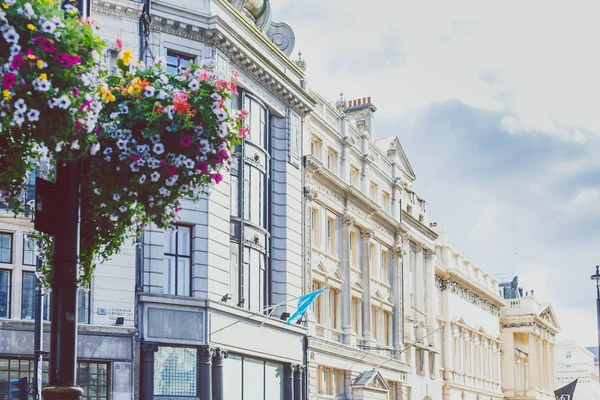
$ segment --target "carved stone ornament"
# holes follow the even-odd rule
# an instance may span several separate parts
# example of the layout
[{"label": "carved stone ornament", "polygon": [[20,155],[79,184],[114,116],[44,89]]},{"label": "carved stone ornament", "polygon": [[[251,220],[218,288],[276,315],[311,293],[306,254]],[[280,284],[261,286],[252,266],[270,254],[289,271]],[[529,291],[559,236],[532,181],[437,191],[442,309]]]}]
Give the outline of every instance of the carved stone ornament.
[{"label": "carved stone ornament", "polygon": [[343,93],[340,93],[340,99],[335,103],[337,111],[341,114],[345,113],[347,109],[347,104],[344,98]]},{"label": "carved stone ornament", "polygon": [[275,22],[271,22],[269,27],[266,33],[269,38],[282,52],[288,56],[290,56],[292,52],[295,45],[295,35],[291,27],[285,23],[281,22],[279,23]]},{"label": "carved stone ornament", "polygon": [[392,254],[397,257],[399,258],[403,258],[404,254],[405,256],[406,254],[403,248],[401,247],[394,247],[392,250]]},{"label": "carved stone ornament", "polygon": [[342,223],[345,224],[350,225],[354,224],[355,220],[355,217],[354,217],[350,214],[347,213],[342,216]]},{"label": "carved stone ornament", "polygon": [[361,232],[360,230],[361,238],[365,238],[368,239],[373,237],[375,233],[374,229],[370,228],[368,229],[362,229]]},{"label": "carved stone ornament", "polygon": [[367,124],[367,122],[364,116],[360,115],[356,120],[356,126],[360,133],[365,133],[368,127]]},{"label": "carved stone ornament", "polygon": [[304,189],[304,194],[309,201],[314,201],[318,196],[318,192],[313,189],[309,186],[305,186]]}]

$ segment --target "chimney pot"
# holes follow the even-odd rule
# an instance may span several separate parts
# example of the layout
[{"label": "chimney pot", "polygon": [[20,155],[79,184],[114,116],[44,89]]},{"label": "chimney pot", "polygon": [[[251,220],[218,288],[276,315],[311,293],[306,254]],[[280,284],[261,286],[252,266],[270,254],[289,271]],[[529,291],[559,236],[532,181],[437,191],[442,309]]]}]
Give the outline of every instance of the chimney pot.
[{"label": "chimney pot", "polygon": [[363,104],[367,104],[366,98],[363,98],[362,100]]},{"label": "chimney pot", "polygon": [[348,103],[348,107],[352,107],[352,100],[349,100]]},{"label": "chimney pot", "polygon": [[358,105],[359,105],[363,104],[361,103],[361,99],[358,99]]},{"label": "chimney pot", "polygon": [[357,105],[357,101],[355,100],[353,100],[353,106],[356,106]]},{"label": "chimney pot", "polygon": [[368,103],[371,104],[371,97],[368,97]]}]

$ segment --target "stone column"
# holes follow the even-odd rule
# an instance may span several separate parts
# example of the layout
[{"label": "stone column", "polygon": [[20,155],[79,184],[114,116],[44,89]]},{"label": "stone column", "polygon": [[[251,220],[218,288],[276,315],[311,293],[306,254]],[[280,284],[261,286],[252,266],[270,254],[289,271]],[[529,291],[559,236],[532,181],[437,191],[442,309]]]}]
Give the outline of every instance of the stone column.
[{"label": "stone column", "polygon": [[348,214],[344,214],[341,219],[342,225],[341,265],[341,272],[343,280],[341,294],[341,325],[343,333],[343,343],[352,346],[356,345],[356,335],[352,326],[352,321],[351,308],[352,304],[351,283],[350,251],[349,238],[350,233],[349,228],[354,222],[354,217]]},{"label": "stone column", "polygon": [[536,347],[537,361],[536,370],[538,375],[537,384],[537,389],[542,390],[544,382],[543,377],[543,355],[542,340],[541,336],[536,336],[536,342],[537,346]]},{"label": "stone column", "polygon": [[362,283],[364,287],[364,292],[362,306],[362,320],[363,338],[366,343],[374,343],[374,338],[372,337],[371,316],[371,305],[372,305],[370,293],[371,293],[371,274],[369,248],[369,242],[374,233],[373,229],[365,229],[361,231],[361,246],[362,250],[361,254],[362,274]]},{"label": "stone column", "polygon": [[212,360],[215,354],[215,349],[208,346],[201,346],[199,350],[199,367],[198,382],[197,386],[198,390],[198,395],[200,400],[212,400]]},{"label": "stone column", "polygon": [[300,365],[295,365],[294,368],[294,395],[293,400],[303,400],[302,396],[303,392],[303,384],[304,366]]},{"label": "stone column", "polygon": [[212,396],[212,400],[223,400],[223,385],[224,381],[223,376],[223,360],[228,357],[228,353],[220,348],[216,348],[214,351],[212,363],[212,386],[213,391]]},{"label": "stone column", "polygon": [[428,343],[426,329],[422,327],[427,325],[426,317],[422,314],[425,314],[424,305],[425,301],[424,300],[423,285],[424,276],[423,253],[423,249],[419,244],[416,248],[416,264],[413,269],[413,271],[416,275],[416,288],[413,288],[413,294],[415,297],[415,306],[418,311],[416,313],[416,320],[426,322],[422,324],[417,323],[416,336],[416,341],[422,341],[426,346]]},{"label": "stone column", "polygon": [[140,396],[140,400],[153,400],[154,392],[154,366],[155,352],[158,351],[158,344],[146,342],[142,342],[141,345],[140,379],[139,386]]},{"label": "stone column", "polygon": [[394,350],[400,350],[403,343],[403,339],[401,331],[403,312],[403,300],[400,294],[400,289],[402,284],[399,272],[401,271],[400,261],[404,252],[401,247],[395,247],[392,251],[392,260],[390,268],[392,268],[392,295],[394,302],[392,317],[392,342]]},{"label": "stone column", "polygon": [[[425,276],[424,276],[426,288],[426,306],[422,312],[426,313],[428,333],[431,333],[435,328],[435,316],[436,314],[434,297],[435,283],[435,261],[437,256],[435,254],[432,249],[424,249],[424,268]],[[430,340],[434,341],[434,335],[429,336]]]},{"label": "stone column", "polygon": [[535,334],[529,334],[529,358],[528,362],[529,372],[529,389],[534,389],[538,384],[538,371],[536,370],[537,362],[537,338]]},{"label": "stone column", "polygon": [[410,293],[411,289],[410,268],[410,252],[410,243],[407,235],[403,235],[403,251],[406,256],[402,258],[402,280],[403,302],[403,317],[405,322],[403,335],[402,339],[404,343],[405,338],[414,339],[414,326],[411,320],[412,311],[411,310]]},{"label": "stone column", "polygon": [[283,388],[284,394],[284,399],[294,400],[294,365],[290,363],[286,363],[284,366]]},{"label": "stone column", "polygon": [[547,392],[551,392],[551,387],[552,385],[550,379],[551,362],[550,355],[550,344],[548,340],[547,339],[543,341],[544,355],[544,367],[545,365],[544,374],[545,372],[544,379],[545,383],[544,386],[544,390]]},{"label": "stone column", "polygon": [[[305,264],[304,272],[305,288],[304,292],[309,294],[312,290],[312,264],[311,260],[312,254],[312,209],[313,201],[318,197],[318,193],[309,186],[304,186],[304,193],[305,198],[304,209],[305,227],[304,244],[304,266]],[[309,320],[314,322],[314,313],[309,309],[307,315]],[[314,334],[314,324],[308,324],[309,328],[309,333]]]}]

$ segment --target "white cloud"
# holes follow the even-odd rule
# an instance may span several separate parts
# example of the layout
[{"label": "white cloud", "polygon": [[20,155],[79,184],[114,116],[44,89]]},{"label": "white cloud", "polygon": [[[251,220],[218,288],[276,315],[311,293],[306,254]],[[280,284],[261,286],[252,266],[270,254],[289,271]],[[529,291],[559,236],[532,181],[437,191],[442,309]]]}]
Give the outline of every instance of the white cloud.
[{"label": "white cloud", "polygon": [[334,101],[342,89],[348,98],[372,96],[381,116],[394,116],[426,107],[434,102],[457,99],[471,106],[491,110],[501,110],[506,116],[501,127],[511,133],[541,132],[565,140],[584,141],[600,134],[600,73],[600,54],[597,50],[597,39],[600,35],[600,25],[596,22],[600,4],[595,1],[551,2],[538,0],[526,1],[483,2],[470,0],[417,2],[405,0],[395,1],[373,0],[367,4],[357,0],[273,0],[274,16],[291,24],[296,34],[297,46],[307,61],[310,87]]}]

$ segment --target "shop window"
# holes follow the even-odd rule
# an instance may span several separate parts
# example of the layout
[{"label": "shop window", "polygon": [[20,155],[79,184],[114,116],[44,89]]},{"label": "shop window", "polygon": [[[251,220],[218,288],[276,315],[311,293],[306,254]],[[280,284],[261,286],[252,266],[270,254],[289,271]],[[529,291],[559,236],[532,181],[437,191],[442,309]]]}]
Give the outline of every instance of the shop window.
[{"label": "shop window", "polygon": [[172,347],[160,346],[155,354],[154,369],[154,396],[160,396],[183,397],[197,397],[196,385],[197,379],[197,350],[194,348]]},{"label": "shop window", "polygon": [[257,359],[231,354],[223,361],[223,377],[225,384],[223,390],[224,400],[283,400],[283,364],[265,361]]}]

